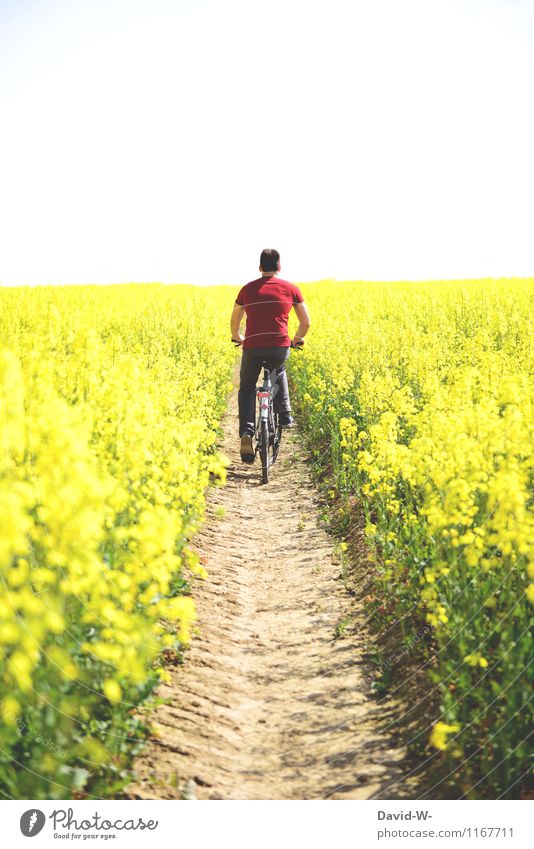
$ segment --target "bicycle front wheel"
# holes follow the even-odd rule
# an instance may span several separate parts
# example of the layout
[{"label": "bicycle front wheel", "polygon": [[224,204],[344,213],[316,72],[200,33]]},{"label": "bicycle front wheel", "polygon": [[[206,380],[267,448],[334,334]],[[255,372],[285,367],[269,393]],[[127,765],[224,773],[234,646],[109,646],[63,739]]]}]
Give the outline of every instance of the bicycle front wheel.
[{"label": "bicycle front wheel", "polygon": [[261,429],[260,433],[261,437],[260,442],[260,453],[262,469],[262,483],[268,483],[269,467],[269,438],[268,423],[265,419],[261,419]]}]

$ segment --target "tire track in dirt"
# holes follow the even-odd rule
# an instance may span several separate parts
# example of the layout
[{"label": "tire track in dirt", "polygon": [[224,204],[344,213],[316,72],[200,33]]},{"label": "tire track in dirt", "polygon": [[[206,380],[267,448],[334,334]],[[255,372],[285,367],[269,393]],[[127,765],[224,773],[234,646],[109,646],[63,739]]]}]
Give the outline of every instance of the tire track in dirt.
[{"label": "tire track in dirt", "polygon": [[[151,717],[161,729],[134,762],[134,779],[125,792],[131,798],[265,799],[370,798],[380,792],[386,799],[388,785],[401,779],[404,751],[390,733],[381,731],[393,718],[395,705],[378,705],[370,690],[364,654],[370,645],[363,612],[354,611],[354,603],[345,586],[333,539],[318,523],[320,498],[312,483],[296,430],[286,431],[280,454],[268,486],[259,485],[259,461],[250,467],[242,465],[238,451],[237,424],[237,392],[233,394],[223,423],[224,435],[221,447],[230,458],[227,486],[209,491],[206,522],[193,544],[204,558],[209,577],[195,584],[200,633],[188,650],[185,666],[170,666],[171,683],[159,685],[158,695],[166,700]],[[335,630],[350,617],[349,626]]]}]

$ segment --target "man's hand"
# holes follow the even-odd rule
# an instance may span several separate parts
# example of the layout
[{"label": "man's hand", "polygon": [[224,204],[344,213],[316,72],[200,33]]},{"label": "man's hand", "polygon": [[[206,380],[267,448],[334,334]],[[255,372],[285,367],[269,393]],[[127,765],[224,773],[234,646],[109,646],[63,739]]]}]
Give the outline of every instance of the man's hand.
[{"label": "man's hand", "polygon": [[295,336],[293,340],[291,342],[291,347],[294,348],[302,348],[304,345],[304,339],[298,336]]},{"label": "man's hand", "polygon": [[234,344],[239,346],[243,344],[245,338],[243,334],[239,332],[235,338],[233,335],[231,340]]}]

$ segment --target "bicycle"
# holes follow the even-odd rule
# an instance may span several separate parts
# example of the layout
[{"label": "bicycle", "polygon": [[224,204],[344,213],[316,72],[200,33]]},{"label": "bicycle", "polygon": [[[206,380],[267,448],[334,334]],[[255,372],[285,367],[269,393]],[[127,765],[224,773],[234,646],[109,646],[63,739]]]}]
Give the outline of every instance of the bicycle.
[{"label": "bicycle", "polygon": [[[274,387],[270,376],[274,373],[276,381],[276,370],[267,359],[260,363],[263,370],[263,383],[261,387],[256,387],[256,397],[258,401],[258,411],[255,435],[256,442],[255,449],[255,456],[259,455],[261,460],[262,474],[262,483],[267,485],[269,478],[269,470],[276,460],[280,449],[283,428],[279,421],[279,414],[274,411]],[[302,345],[295,345],[291,342],[290,347],[295,350],[302,351]],[[241,343],[235,345],[239,347]]]}]

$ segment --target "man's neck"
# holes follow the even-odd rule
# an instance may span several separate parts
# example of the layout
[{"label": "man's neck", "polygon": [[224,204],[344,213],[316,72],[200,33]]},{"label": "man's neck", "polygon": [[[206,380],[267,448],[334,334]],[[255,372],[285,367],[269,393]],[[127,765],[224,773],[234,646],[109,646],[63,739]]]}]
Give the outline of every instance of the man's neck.
[{"label": "man's neck", "polygon": [[275,277],[277,274],[277,272],[262,272],[262,277]]}]

